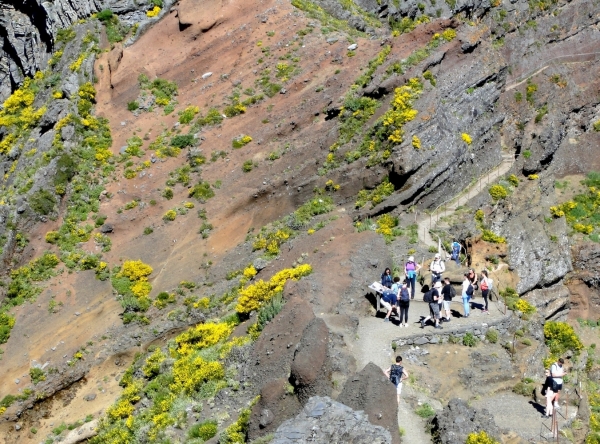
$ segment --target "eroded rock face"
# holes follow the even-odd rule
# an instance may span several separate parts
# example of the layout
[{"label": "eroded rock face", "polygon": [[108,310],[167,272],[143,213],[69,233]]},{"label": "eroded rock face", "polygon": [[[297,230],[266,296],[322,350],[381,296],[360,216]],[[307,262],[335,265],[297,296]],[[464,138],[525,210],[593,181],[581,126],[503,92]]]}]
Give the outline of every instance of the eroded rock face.
[{"label": "eroded rock face", "polygon": [[332,386],[331,381],[331,371],[328,353],[329,335],[329,331],[327,326],[323,320],[319,318],[314,318],[307,326],[304,330],[300,343],[297,347],[291,369],[291,373],[290,380],[298,392],[298,396],[301,402],[307,402],[311,396],[320,395],[330,395]]},{"label": "eroded rock face", "polygon": [[389,431],[380,426],[374,425],[369,421],[369,417],[363,411],[356,411],[345,405],[326,397],[311,397],[298,416],[283,423],[276,431],[272,444],[289,444],[303,442],[309,442],[323,444],[335,443],[362,444],[388,444],[392,442]]},{"label": "eroded rock face", "polygon": [[400,440],[397,432],[398,428],[397,415],[398,417],[398,406],[396,396],[396,388],[385,376],[381,368],[371,362],[360,372],[349,378],[337,400],[357,410],[363,410],[369,417],[372,423],[376,424],[385,428],[390,434],[392,438],[391,442],[399,444]]},{"label": "eroded rock face", "polygon": [[441,413],[437,414],[433,421],[435,431],[438,435],[440,444],[463,444],[470,433],[484,431],[490,436],[498,440],[501,434],[499,429],[496,425],[492,414],[485,409],[479,411],[468,406],[466,402],[460,399],[453,398],[448,404]]},{"label": "eroded rock face", "polygon": [[[37,71],[45,69],[53,51],[57,31],[70,26],[77,21],[107,8],[120,15],[122,20],[128,24],[138,23],[147,20],[145,12],[152,7],[150,0],[79,0],[75,1],[57,0],[50,2],[39,0],[26,0],[22,1],[0,0],[0,101],[4,101],[25,77],[32,77]],[[167,0],[164,4],[168,8],[173,1]]]},{"label": "eroded rock face", "polygon": [[525,297],[526,300],[537,308],[538,313],[542,315],[547,320],[564,320],[570,307],[570,294],[569,289],[561,282],[548,288],[536,289],[528,293]]}]

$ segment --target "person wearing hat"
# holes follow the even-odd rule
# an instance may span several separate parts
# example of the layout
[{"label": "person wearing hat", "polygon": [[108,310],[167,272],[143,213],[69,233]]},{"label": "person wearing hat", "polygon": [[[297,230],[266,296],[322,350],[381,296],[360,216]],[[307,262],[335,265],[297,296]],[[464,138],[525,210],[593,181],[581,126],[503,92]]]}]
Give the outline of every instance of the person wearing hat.
[{"label": "person wearing hat", "polygon": [[407,285],[410,287],[411,295],[411,299],[414,299],[415,295],[416,284],[417,274],[421,267],[418,263],[416,263],[413,256],[409,256],[408,260],[405,265],[405,273]]},{"label": "person wearing hat", "polygon": [[432,278],[431,284],[433,285],[437,282],[441,282],[442,278],[442,274],[445,270],[445,265],[441,258],[440,254],[438,252],[434,258],[430,265],[430,270],[432,274]]},{"label": "person wearing hat", "polygon": [[421,320],[421,328],[424,328],[427,321],[433,318],[435,325],[435,329],[444,329],[440,324],[440,311],[439,306],[440,296],[440,292],[442,285],[440,281],[439,281],[434,284],[432,291],[432,302],[429,303],[430,311],[430,315],[425,318]]}]

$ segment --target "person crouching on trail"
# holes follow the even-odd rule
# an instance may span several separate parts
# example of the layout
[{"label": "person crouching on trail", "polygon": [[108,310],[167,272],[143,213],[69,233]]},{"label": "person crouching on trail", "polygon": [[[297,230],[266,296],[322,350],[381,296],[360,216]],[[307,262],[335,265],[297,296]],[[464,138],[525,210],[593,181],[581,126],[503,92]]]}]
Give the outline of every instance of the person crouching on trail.
[{"label": "person crouching on trail", "polygon": [[434,258],[430,265],[430,270],[432,275],[431,280],[431,285],[433,285],[437,282],[440,282],[442,279],[442,274],[445,270],[445,265],[441,258],[440,254],[438,252]]},{"label": "person crouching on trail", "polygon": [[385,319],[384,317],[384,322],[388,322],[391,314],[393,310],[397,310],[398,303],[396,298],[400,288],[398,283],[400,278],[394,277],[394,283],[391,289],[383,292],[381,299],[381,304],[387,309],[387,313]]},{"label": "person crouching on trail", "polygon": [[407,379],[409,375],[402,365],[402,356],[397,356],[395,360],[397,364],[392,364],[388,369],[383,372],[390,381],[396,385],[397,402],[400,403],[400,399],[402,387],[402,382]]}]

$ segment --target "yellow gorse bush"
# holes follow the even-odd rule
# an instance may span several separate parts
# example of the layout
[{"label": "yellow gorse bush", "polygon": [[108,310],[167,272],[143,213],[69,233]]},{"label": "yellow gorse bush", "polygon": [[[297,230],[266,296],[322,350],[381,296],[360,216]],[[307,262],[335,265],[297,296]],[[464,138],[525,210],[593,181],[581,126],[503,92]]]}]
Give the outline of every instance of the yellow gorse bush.
[{"label": "yellow gorse bush", "polygon": [[154,271],[151,266],[142,262],[141,260],[129,260],[124,263],[120,274],[128,278],[132,281],[146,281],[148,276]]},{"label": "yellow gorse bush", "polygon": [[158,6],[154,6],[154,8],[146,12],[147,17],[153,18],[154,17],[158,16],[159,12],[160,14],[161,8]]},{"label": "yellow gorse bush", "polygon": [[294,268],[290,268],[282,270],[274,275],[269,281],[263,281],[262,279],[240,291],[236,311],[242,314],[246,314],[259,309],[264,303],[270,300],[277,294],[283,290],[285,283],[289,280],[297,280],[304,276],[309,275],[312,271],[312,267],[308,264],[303,264]]},{"label": "yellow gorse bush", "polygon": [[474,433],[476,432],[470,433],[467,437],[466,444],[498,444],[500,443],[488,435],[485,431],[481,431],[478,433]]},{"label": "yellow gorse bush", "polygon": [[462,140],[468,145],[471,145],[472,141],[472,139],[470,135],[466,133],[462,133],[461,136]]},{"label": "yellow gorse bush", "polygon": [[194,351],[214,345],[228,337],[233,330],[233,326],[226,323],[204,323],[196,326],[181,334],[174,339],[177,345],[176,349],[172,350],[172,354],[176,356],[186,356],[192,354]]}]

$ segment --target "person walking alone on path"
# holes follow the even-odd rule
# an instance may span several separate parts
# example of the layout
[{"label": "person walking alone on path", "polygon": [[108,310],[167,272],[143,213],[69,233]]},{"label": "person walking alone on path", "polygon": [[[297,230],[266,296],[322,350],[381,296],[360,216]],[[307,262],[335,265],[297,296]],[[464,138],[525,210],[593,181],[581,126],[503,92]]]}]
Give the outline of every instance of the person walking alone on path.
[{"label": "person walking alone on path", "polygon": [[440,254],[437,253],[434,258],[430,265],[430,270],[432,275],[431,280],[431,285],[433,285],[437,282],[440,282],[442,278],[442,274],[445,270],[445,265],[441,258]]},{"label": "person walking alone on path", "polygon": [[406,281],[404,281],[400,289],[398,296],[399,313],[400,323],[400,327],[408,327],[408,313],[410,302],[410,297],[409,292]]},{"label": "person walking alone on path", "polygon": [[383,286],[391,289],[393,282],[393,281],[390,268],[386,268],[381,276],[381,285]]},{"label": "person walking alone on path", "polygon": [[390,381],[396,385],[397,402],[400,403],[400,399],[402,387],[402,382],[407,379],[409,375],[402,365],[402,356],[397,356],[395,360],[397,364],[392,364],[388,369],[383,372]]},{"label": "person walking alone on path", "polygon": [[556,395],[554,401],[554,409],[559,409],[559,396],[562,389],[563,383],[563,377],[566,373],[563,366],[564,362],[564,358],[559,358],[558,361],[553,364],[550,369],[550,375],[553,379],[552,390]]},{"label": "person walking alone on path", "polygon": [[411,299],[414,299],[415,295],[417,274],[421,267],[416,261],[415,263],[414,256],[410,256],[405,266],[405,272],[406,280],[411,291]]},{"label": "person walking alone on path", "polygon": [[482,270],[481,275],[480,287],[482,292],[482,296],[484,300],[484,305],[483,312],[489,315],[488,306],[488,296],[489,292],[492,288],[493,284],[493,281],[490,277],[489,279],[487,270]]},{"label": "person walking alone on path", "polygon": [[462,285],[462,298],[464,310],[464,317],[469,317],[470,311],[470,300],[473,294],[474,290],[473,286],[469,278],[469,272],[464,274],[464,279]]}]

